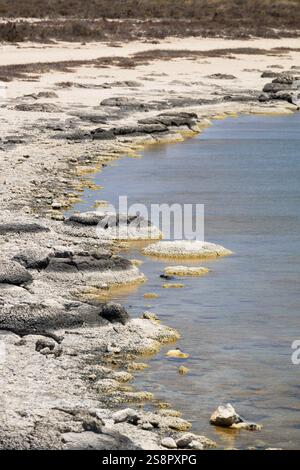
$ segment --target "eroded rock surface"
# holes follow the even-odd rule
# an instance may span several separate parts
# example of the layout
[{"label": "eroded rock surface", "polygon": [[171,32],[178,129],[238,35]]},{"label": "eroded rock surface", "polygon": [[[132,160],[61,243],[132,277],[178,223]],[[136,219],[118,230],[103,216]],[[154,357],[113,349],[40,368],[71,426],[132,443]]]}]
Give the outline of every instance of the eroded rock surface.
[{"label": "eroded rock surface", "polygon": [[142,252],[147,255],[160,257],[171,258],[211,258],[229,255],[233,253],[231,251],[219,245],[207,242],[196,241],[178,241],[162,241],[147,246]]}]

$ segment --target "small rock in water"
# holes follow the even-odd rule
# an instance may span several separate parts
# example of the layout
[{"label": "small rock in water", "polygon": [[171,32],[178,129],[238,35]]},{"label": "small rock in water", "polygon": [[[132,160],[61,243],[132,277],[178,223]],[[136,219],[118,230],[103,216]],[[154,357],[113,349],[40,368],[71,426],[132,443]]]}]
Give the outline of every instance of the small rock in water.
[{"label": "small rock in water", "polygon": [[165,275],[170,276],[174,276],[172,275],[179,276],[200,276],[208,273],[210,269],[203,267],[199,267],[179,266],[171,266],[165,268]]},{"label": "small rock in water", "polygon": [[133,265],[137,267],[141,266],[143,263],[143,261],[138,259],[132,259],[130,260]]},{"label": "small rock in water", "polygon": [[120,304],[113,302],[109,302],[103,306],[102,310],[100,314],[102,318],[104,318],[110,322],[113,323],[122,323],[124,326],[129,319],[129,316],[125,308]]},{"label": "small rock in water", "polygon": [[210,423],[213,425],[224,427],[229,427],[235,424],[239,423],[243,421],[242,419],[236,412],[232,405],[228,403],[224,406],[222,405],[217,408],[211,416],[210,419]]},{"label": "small rock in water", "polygon": [[233,406],[229,402],[226,406],[220,405],[211,416],[210,420],[210,424],[217,426],[224,427],[229,427],[232,429],[243,429],[253,431],[257,431],[261,430],[262,426],[255,423],[249,422],[246,421],[237,414]]},{"label": "small rock in water", "polygon": [[231,427],[231,428],[236,429],[242,429],[252,431],[260,431],[262,428],[262,426],[256,423],[248,422],[239,422],[241,423],[233,424]]},{"label": "small rock in water", "polygon": [[179,374],[181,375],[185,375],[189,373],[189,368],[188,368],[184,366],[180,366],[178,369]]},{"label": "small rock in water", "polygon": [[150,366],[144,363],[139,363],[133,362],[129,364],[127,368],[128,371],[142,371]]},{"label": "small rock in water", "polygon": [[146,293],[144,294],[144,298],[158,298],[159,296],[158,294],[154,293],[149,292],[151,293]]},{"label": "small rock in water", "polygon": [[167,448],[169,449],[173,449],[177,448],[177,447],[176,443],[174,439],[170,437],[167,437],[162,439],[161,444],[162,446]]},{"label": "small rock in water", "polygon": [[173,280],[176,278],[172,275],[164,274],[162,274],[161,273],[160,278],[167,280]]},{"label": "small rock in water", "polygon": [[189,354],[182,352],[178,347],[177,349],[169,350],[166,354],[167,357],[171,357],[185,359],[189,357]]}]

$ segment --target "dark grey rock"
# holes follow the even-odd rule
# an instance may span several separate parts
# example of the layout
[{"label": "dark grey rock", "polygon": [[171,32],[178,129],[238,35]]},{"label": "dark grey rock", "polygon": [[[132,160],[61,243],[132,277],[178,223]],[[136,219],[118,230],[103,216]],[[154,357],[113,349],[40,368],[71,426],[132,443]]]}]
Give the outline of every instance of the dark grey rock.
[{"label": "dark grey rock", "polygon": [[15,255],[13,259],[27,268],[34,269],[45,269],[49,263],[51,252],[48,250],[44,250],[41,248],[34,249],[32,248],[28,248]]},{"label": "dark grey rock", "polygon": [[[42,304],[19,303],[15,305],[4,305],[0,311],[0,329],[9,330],[17,334],[23,335],[28,334],[40,334],[42,335],[49,330],[53,329],[77,326],[82,324],[88,316],[86,311],[79,308],[70,310],[62,307],[60,308],[42,305]],[[88,309],[92,309],[90,305]]]},{"label": "dark grey rock", "polygon": [[7,284],[20,285],[28,283],[32,281],[32,277],[30,273],[20,264],[14,261],[0,260],[0,283]]},{"label": "dark grey rock", "polygon": [[180,113],[170,112],[167,113],[162,113],[157,116],[153,118],[145,118],[138,121],[138,123],[144,126],[159,125],[164,126],[165,131],[169,127],[187,126],[190,127],[196,124],[198,115],[194,113],[178,112]]},{"label": "dark grey rock", "polygon": [[121,323],[124,325],[129,320],[129,316],[125,308],[120,304],[112,302],[109,302],[103,306],[100,314],[102,318],[103,318],[107,320],[112,323]]},{"label": "dark grey rock", "polygon": [[161,274],[160,277],[161,278],[167,280],[174,280],[175,278],[175,276],[165,274]]},{"label": "dark grey rock", "polygon": [[55,349],[56,343],[53,339],[49,338],[43,338],[37,340],[35,345],[35,349],[38,353],[39,352],[45,348],[49,348],[51,352],[53,350]]},{"label": "dark grey rock", "polygon": [[67,219],[66,219],[64,223],[67,224],[70,222],[73,222],[89,226],[89,225],[94,226],[98,225],[99,222],[103,219],[105,215],[104,213],[90,212],[84,212],[80,213],[77,213],[73,214]]},{"label": "dark grey rock", "polygon": [[272,99],[286,101],[292,104],[297,104],[293,101],[295,101],[294,95],[291,93],[283,91],[280,91],[276,93],[270,95]]},{"label": "dark grey rock", "polygon": [[288,85],[292,85],[293,83],[296,79],[296,77],[294,77],[292,73],[288,72],[279,74],[278,75],[272,82],[273,83],[284,84]]},{"label": "dark grey rock", "polygon": [[122,136],[133,135],[153,134],[165,132],[168,129],[165,125],[159,122],[153,122],[149,121],[148,123],[140,123],[140,125],[134,126],[124,126],[112,128],[108,130],[101,128],[94,129],[91,133],[93,139],[114,139],[115,137]]},{"label": "dark grey rock", "polygon": [[263,93],[259,95],[258,100],[260,102],[267,102],[271,100],[271,98],[269,94]]},{"label": "dark grey rock", "polygon": [[233,75],[229,74],[217,73],[213,74],[212,74],[207,77],[209,78],[218,79],[222,79],[229,80],[236,79],[237,77]]},{"label": "dark grey rock", "polygon": [[42,112],[53,113],[57,113],[61,112],[61,110],[57,105],[50,103],[22,103],[15,106],[15,110],[27,112]]},{"label": "dark grey rock", "polygon": [[144,108],[145,104],[137,100],[136,98],[132,97],[114,97],[110,98],[107,98],[103,100],[100,104],[102,106],[118,107],[137,108]]},{"label": "dark grey rock", "polygon": [[104,88],[122,87],[131,88],[137,88],[142,86],[142,84],[140,82],[132,80],[127,80],[123,81],[119,81],[103,83],[102,86]]},{"label": "dark grey rock", "polygon": [[295,98],[292,93],[291,93],[287,91],[278,91],[280,92],[265,94],[267,93],[262,93],[259,97],[259,101],[262,102],[267,102],[273,100],[280,100],[288,102],[296,105],[295,100]]},{"label": "dark grey rock", "polygon": [[278,72],[270,71],[265,71],[261,74],[261,78],[276,78],[279,74]]},{"label": "dark grey rock", "polygon": [[268,83],[264,86],[263,91],[263,92],[270,93],[275,93],[279,91],[286,90],[291,90],[292,88],[293,87],[289,84],[283,83],[275,83],[271,82],[273,83]]},{"label": "dark grey rock", "polygon": [[0,235],[5,235],[11,233],[30,233],[47,232],[51,231],[46,227],[36,223],[16,222],[12,222],[10,223],[6,223],[0,224]]},{"label": "dark grey rock", "polygon": [[90,431],[97,434],[102,434],[102,428],[104,424],[103,421],[98,418],[88,417],[87,418],[83,420],[82,425],[84,430],[86,431]]}]

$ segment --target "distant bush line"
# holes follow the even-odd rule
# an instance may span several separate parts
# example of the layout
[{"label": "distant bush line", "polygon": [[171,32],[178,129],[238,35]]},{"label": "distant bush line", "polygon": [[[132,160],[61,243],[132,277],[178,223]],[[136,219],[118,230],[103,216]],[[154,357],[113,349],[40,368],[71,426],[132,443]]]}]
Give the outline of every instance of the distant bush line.
[{"label": "distant bush line", "polygon": [[[182,36],[209,36],[246,37],[250,35],[273,37],[292,35],[292,30],[300,30],[300,0],[84,0],[0,0],[0,16],[8,19],[0,23],[0,41],[16,42],[26,40],[45,41],[53,39],[64,40],[128,40],[140,38],[161,39],[169,35]],[[15,18],[39,18],[43,21],[14,21]]]}]

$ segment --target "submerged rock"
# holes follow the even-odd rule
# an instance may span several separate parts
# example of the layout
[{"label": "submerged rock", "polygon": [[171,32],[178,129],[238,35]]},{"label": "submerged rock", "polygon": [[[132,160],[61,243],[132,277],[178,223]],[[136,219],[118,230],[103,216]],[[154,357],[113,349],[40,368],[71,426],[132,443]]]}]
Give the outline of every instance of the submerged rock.
[{"label": "submerged rock", "polygon": [[149,299],[153,299],[161,297],[158,295],[160,294],[150,292],[149,293],[145,293],[144,296],[144,298]]},{"label": "submerged rock", "polygon": [[150,255],[160,257],[170,257],[178,258],[183,257],[190,258],[188,257],[197,258],[210,258],[229,255],[233,253],[231,251],[219,245],[211,243],[199,241],[189,241],[182,240],[178,241],[161,241],[157,243],[150,245],[143,249],[143,254]]},{"label": "submerged rock", "polygon": [[184,286],[184,284],[180,283],[164,283],[162,287],[167,289],[178,288],[183,288]]},{"label": "submerged rock", "polygon": [[182,352],[178,347],[177,349],[169,350],[166,354],[167,357],[171,357],[176,358],[185,359],[189,357],[189,354]]},{"label": "submerged rock", "polygon": [[161,273],[160,278],[167,280],[173,280],[176,278],[172,275],[166,274],[162,274]]},{"label": "submerged rock", "polygon": [[180,366],[178,369],[178,371],[180,375],[184,375],[188,374],[190,369],[184,366]]},{"label": "submerged rock", "polygon": [[208,273],[209,269],[204,267],[200,267],[180,266],[171,266],[165,268],[165,273],[168,277],[173,275],[178,276],[201,276]]}]

